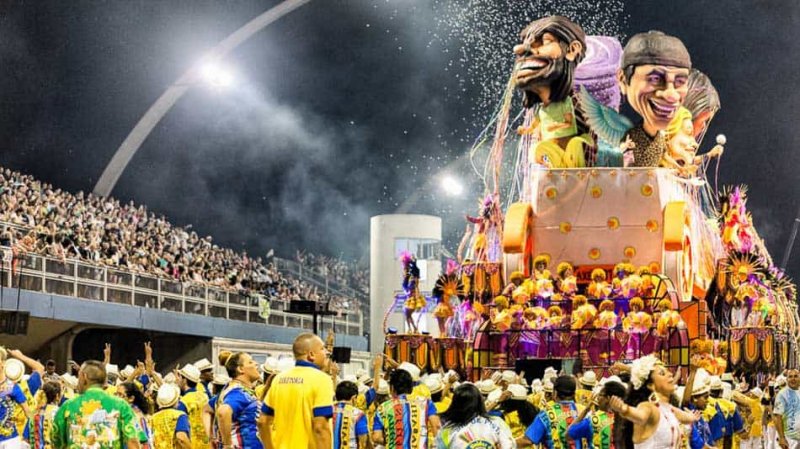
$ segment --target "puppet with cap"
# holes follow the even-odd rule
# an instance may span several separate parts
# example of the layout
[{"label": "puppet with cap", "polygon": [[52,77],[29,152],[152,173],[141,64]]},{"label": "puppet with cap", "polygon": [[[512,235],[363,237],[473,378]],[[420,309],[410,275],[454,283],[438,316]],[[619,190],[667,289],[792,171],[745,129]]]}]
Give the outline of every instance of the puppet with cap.
[{"label": "puppet with cap", "polygon": [[609,143],[619,145],[633,157],[627,165],[638,167],[657,167],[668,149],[664,131],[676,116],[688,92],[688,80],[692,65],[689,53],[680,39],[658,31],[635,34],[625,46],[618,75],[618,83],[621,91],[628,103],[641,119],[641,123],[634,125],[622,115],[592,99],[591,95],[580,93],[581,105],[587,122],[599,138]]}]

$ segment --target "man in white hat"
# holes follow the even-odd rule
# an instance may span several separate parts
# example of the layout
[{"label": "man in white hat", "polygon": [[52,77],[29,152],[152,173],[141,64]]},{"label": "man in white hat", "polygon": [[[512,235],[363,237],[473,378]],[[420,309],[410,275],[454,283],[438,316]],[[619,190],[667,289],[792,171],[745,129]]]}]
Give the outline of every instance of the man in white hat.
[{"label": "man in white hat", "polygon": [[[38,407],[35,398],[43,383],[44,365],[37,361],[25,355],[19,350],[10,349],[7,354],[13,358],[8,360],[6,372],[6,376],[19,385],[25,395],[28,408],[33,412]],[[17,408],[14,417],[20,435],[24,434],[28,424],[28,419],[21,409]],[[31,369],[31,375],[25,378],[26,367]]]},{"label": "man in white hat", "polygon": [[408,362],[403,362],[396,368],[399,370],[403,370],[409,373],[414,383],[414,386],[410,397],[419,397],[429,399],[431,398],[431,393],[426,385],[420,382],[421,372],[417,366]]},{"label": "man in white hat", "polygon": [[117,382],[119,378],[120,372],[118,365],[108,363],[105,367],[107,378],[107,382],[105,387],[105,391],[109,394],[114,395],[116,392]]},{"label": "man in white hat", "polygon": [[[711,429],[712,437],[715,439],[714,446],[719,448],[728,447],[732,444],[734,434],[743,431],[744,424],[740,413],[735,403],[724,396],[723,393],[726,389],[726,383],[718,376],[711,376],[711,382],[709,403],[717,409],[717,416],[708,420]],[[721,424],[722,428],[721,430],[722,438],[717,438],[720,433],[719,428]],[[723,419],[720,421],[718,415],[721,415]],[[729,388],[731,384],[727,384]]]},{"label": "man in white hat", "polygon": [[[687,405],[690,410],[699,410],[702,414],[699,420],[692,426],[691,435],[692,447],[698,447],[702,448],[713,446],[716,440],[720,438],[724,433],[725,420],[723,415],[717,411],[716,406],[710,403],[709,398],[712,385],[712,377],[705,369],[699,368],[692,374],[688,380],[686,389],[680,400]],[[714,375],[717,379],[713,381],[715,386],[717,383],[718,377]],[[708,421],[713,421],[713,425]]]},{"label": "man in white hat", "polygon": [[614,434],[613,427],[614,417],[609,405],[609,398],[614,397],[626,397],[626,388],[621,382],[606,380],[596,387],[595,391],[589,400],[589,406],[582,409],[573,423],[568,426],[568,436],[576,441],[591,441],[593,449],[609,449],[614,447]]},{"label": "man in white hat", "polygon": [[445,385],[438,373],[436,374],[432,374],[426,378],[424,383],[428,388],[431,394],[431,399],[434,403],[438,414],[444,413],[449,408],[450,402],[449,396],[443,396]]},{"label": "man in white hat", "polygon": [[161,448],[190,449],[193,447],[191,439],[191,429],[188,415],[183,411],[177,410],[177,405],[181,397],[181,393],[179,387],[173,384],[164,383],[159,389],[156,398],[156,402],[160,410],[151,417],[153,432],[154,447]]},{"label": "man in white hat", "polygon": [[192,364],[188,364],[177,370],[183,381],[183,393],[177,409],[187,414],[191,428],[192,442],[193,449],[208,449],[209,439],[203,420],[203,416],[204,410],[209,400],[205,389],[200,385],[201,378],[201,374],[197,367]]},{"label": "man in white hat", "polygon": [[[8,392],[4,396],[8,399],[0,402],[0,417],[7,423],[6,432],[0,432],[0,448],[17,448],[21,447],[20,433],[17,426],[7,418],[13,416],[17,413],[17,410],[21,410],[24,417],[32,417],[32,410],[27,407],[25,395],[20,386],[12,381],[6,373],[8,371],[8,365],[11,360],[7,360],[8,354],[4,347],[0,347],[0,391]],[[17,366],[11,369],[24,372],[24,367]],[[22,365],[17,359],[16,364]],[[20,379],[23,374],[19,374]]]},{"label": "man in white hat", "polygon": [[591,404],[592,390],[596,387],[598,382],[596,373],[592,370],[588,370],[578,379],[579,387],[576,391],[575,396],[575,402],[584,407],[590,406]]},{"label": "man in white hat", "polygon": [[773,413],[775,427],[778,434],[778,441],[781,449],[800,449],[800,373],[797,369],[791,369],[786,372],[786,376],[787,387],[782,389],[775,397]]},{"label": "man in white hat", "polygon": [[733,399],[739,406],[744,424],[744,431],[736,436],[739,440],[740,449],[762,449],[764,432],[762,422],[763,420],[764,408],[761,402],[764,395],[763,391],[759,388],[755,387],[745,394],[734,393]]},{"label": "man in white hat", "polygon": [[200,382],[205,390],[208,397],[211,398],[210,385],[213,381],[214,377],[214,366],[208,359],[204,358],[197,361],[193,364],[200,372]]}]

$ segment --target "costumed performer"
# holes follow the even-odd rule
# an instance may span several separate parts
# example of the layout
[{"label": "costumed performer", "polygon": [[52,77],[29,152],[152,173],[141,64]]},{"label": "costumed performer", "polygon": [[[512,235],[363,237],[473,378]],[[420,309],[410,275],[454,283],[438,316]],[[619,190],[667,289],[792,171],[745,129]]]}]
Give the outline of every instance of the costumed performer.
[{"label": "costumed performer", "polygon": [[551,279],[552,277],[550,270],[548,269],[551,259],[548,254],[538,254],[534,259],[534,273],[533,277],[535,280],[542,279]]},{"label": "costumed performer", "polygon": [[511,297],[514,290],[521,286],[525,279],[525,275],[519,271],[513,271],[509,276],[509,282],[504,288],[502,293],[504,296]]},{"label": "costumed performer", "polygon": [[625,440],[625,447],[641,449],[651,448],[668,449],[680,449],[683,443],[681,425],[690,425],[699,420],[700,412],[686,412],[670,404],[670,400],[676,388],[676,382],[668,368],[654,356],[649,355],[633,361],[630,370],[631,377],[629,392],[625,399],[615,396],[610,399],[610,406],[615,413],[624,418],[620,434]]},{"label": "costumed performer", "polygon": [[497,195],[487,194],[480,206],[478,217],[473,217],[466,215],[467,222],[474,224],[473,241],[473,257],[476,263],[478,263],[490,261],[490,244],[496,239],[493,239],[502,220],[497,204],[498,200]]},{"label": "costumed performer", "polygon": [[597,268],[591,271],[591,282],[587,289],[588,296],[594,299],[607,299],[611,294],[611,288],[607,281],[606,272],[601,268]]},{"label": "costumed performer", "polygon": [[413,318],[413,313],[422,309],[426,306],[427,302],[424,296],[420,293],[419,288],[420,271],[415,257],[409,251],[404,251],[401,255],[401,260],[404,270],[403,284],[402,285],[407,298],[404,304],[404,310],[407,327],[414,333],[418,332],[417,325]]},{"label": "costumed performer", "polygon": [[611,342],[611,346],[607,343],[601,343],[601,347],[597,348],[593,348],[593,352],[599,353],[599,359],[606,360],[615,358],[620,349],[618,341],[612,338],[614,330],[619,323],[619,318],[615,311],[615,305],[613,300],[605,299],[599,304],[599,312],[594,322],[594,327],[598,329],[596,342]]},{"label": "costumed performer", "polygon": [[434,310],[433,314],[437,321],[440,333],[440,337],[453,336],[448,334],[446,325],[448,320],[454,316],[454,308],[451,299],[456,297],[456,302],[459,303],[459,295],[463,293],[463,285],[461,285],[457,274],[454,272],[450,274],[443,274],[438,278],[433,290],[433,296],[437,298],[438,303]]},{"label": "costumed performer", "polygon": [[509,338],[508,331],[511,327],[513,319],[512,313],[509,308],[509,300],[504,296],[496,296],[493,301],[493,306],[490,310],[489,317],[489,321],[485,324],[489,327],[485,330],[492,330],[497,331],[489,333],[490,348],[493,355],[505,355],[509,354]]},{"label": "costumed performer", "polygon": [[642,299],[638,297],[634,297],[629,302],[630,311],[623,320],[623,330],[630,335],[628,342],[626,353],[627,358],[631,359],[635,357],[639,351],[641,347],[643,335],[648,333],[653,324],[651,315],[644,310],[644,303]]},{"label": "costumed performer", "polygon": [[562,299],[570,299],[577,291],[577,280],[574,274],[574,268],[569,262],[561,262],[557,267],[557,285]]},{"label": "costumed performer", "polygon": [[597,311],[595,307],[588,303],[586,296],[578,294],[574,297],[572,301],[571,328],[574,330],[584,329],[582,328],[593,325],[595,319],[597,315]]}]

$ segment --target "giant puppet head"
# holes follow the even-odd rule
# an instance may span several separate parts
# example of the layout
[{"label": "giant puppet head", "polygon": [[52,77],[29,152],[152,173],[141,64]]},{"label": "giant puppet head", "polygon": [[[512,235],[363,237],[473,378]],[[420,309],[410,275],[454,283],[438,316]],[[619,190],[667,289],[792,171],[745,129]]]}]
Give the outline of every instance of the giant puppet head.
[{"label": "giant puppet head", "polygon": [[721,107],[719,95],[717,91],[707,76],[698,70],[692,69],[689,76],[688,83],[688,92],[684,101],[684,107],[690,111],[692,117],[694,137],[697,142],[702,142],[704,136],[710,122]]},{"label": "giant puppet head", "polygon": [[565,100],[571,93],[575,68],[585,55],[586,44],[584,31],[580,26],[562,16],[549,16],[530,23],[520,34],[522,42],[514,47],[516,58],[516,87],[523,91],[523,103],[525,107],[531,107],[538,103],[548,104]]},{"label": "giant puppet head", "polygon": [[688,91],[688,82],[691,65],[690,55],[681,40],[658,31],[636,34],[629,40],[624,49],[618,79],[621,91],[627,98],[629,104],[643,119],[643,129],[651,138],[668,126],[682,105]]}]

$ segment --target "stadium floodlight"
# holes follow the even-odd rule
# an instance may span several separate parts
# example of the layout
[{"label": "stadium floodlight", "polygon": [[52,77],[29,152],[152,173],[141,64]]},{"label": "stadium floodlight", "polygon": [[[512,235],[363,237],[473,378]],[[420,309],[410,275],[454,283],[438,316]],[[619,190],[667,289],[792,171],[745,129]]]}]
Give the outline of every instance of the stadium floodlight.
[{"label": "stadium floodlight", "polygon": [[444,176],[441,182],[441,186],[445,193],[450,196],[459,196],[464,192],[464,188],[461,182],[451,176]]},{"label": "stadium floodlight", "polygon": [[201,68],[200,73],[202,80],[214,87],[223,88],[230,87],[234,81],[234,77],[230,70],[216,62],[208,62]]},{"label": "stadium floodlight", "polygon": [[[122,143],[102,173],[93,190],[94,195],[105,197],[110,195],[122,173],[134,155],[156,125],[171,108],[186,92],[196,79],[196,67],[192,66],[174,83],[164,92],[140,119]],[[206,53],[202,60],[207,61],[219,61],[241,44],[268,25],[310,1],[311,0],[283,0],[282,2],[259,15],[224,39]],[[222,82],[233,82],[233,77],[230,75],[216,78]]]}]

